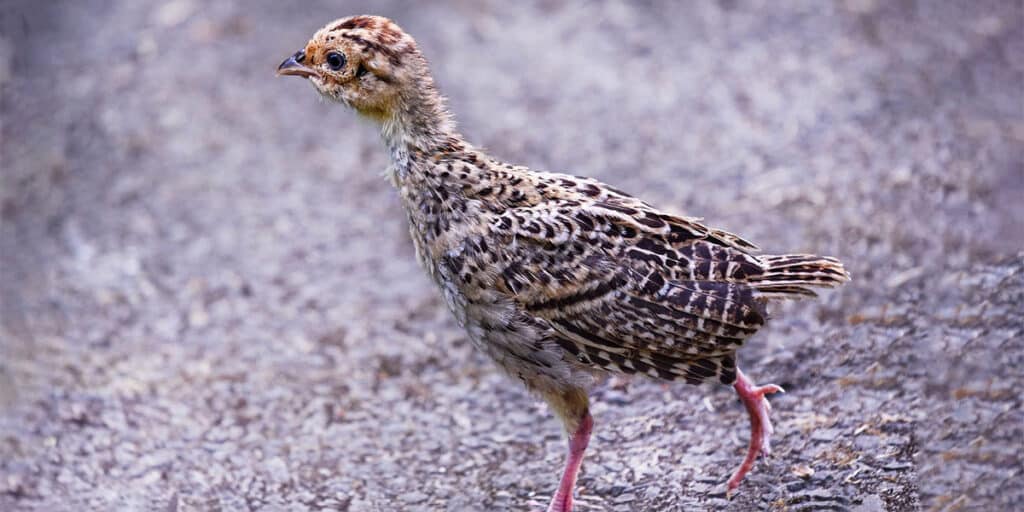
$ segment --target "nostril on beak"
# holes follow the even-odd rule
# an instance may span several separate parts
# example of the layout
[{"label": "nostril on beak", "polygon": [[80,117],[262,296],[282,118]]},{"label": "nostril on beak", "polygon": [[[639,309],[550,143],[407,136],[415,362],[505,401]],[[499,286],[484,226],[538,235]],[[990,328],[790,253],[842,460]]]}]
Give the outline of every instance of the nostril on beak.
[{"label": "nostril on beak", "polygon": [[278,70],[280,70],[295,66],[302,63],[305,59],[305,54],[303,50],[300,50],[285,60],[279,65]]},{"label": "nostril on beak", "polygon": [[290,75],[306,77],[316,75],[310,68],[306,67],[303,63],[306,57],[304,51],[300,50],[282,62],[277,69],[277,75]]}]

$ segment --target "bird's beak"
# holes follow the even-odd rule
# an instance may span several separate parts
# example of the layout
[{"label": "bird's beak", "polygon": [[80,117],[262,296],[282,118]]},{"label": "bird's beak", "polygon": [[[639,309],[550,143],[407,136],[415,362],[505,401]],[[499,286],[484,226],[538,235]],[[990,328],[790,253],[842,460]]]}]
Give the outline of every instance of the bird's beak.
[{"label": "bird's beak", "polygon": [[306,66],[301,62],[305,59],[304,51],[300,51],[283,61],[277,69],[277,76],[294,76],[307,77],[318,76],[315,70]]}]

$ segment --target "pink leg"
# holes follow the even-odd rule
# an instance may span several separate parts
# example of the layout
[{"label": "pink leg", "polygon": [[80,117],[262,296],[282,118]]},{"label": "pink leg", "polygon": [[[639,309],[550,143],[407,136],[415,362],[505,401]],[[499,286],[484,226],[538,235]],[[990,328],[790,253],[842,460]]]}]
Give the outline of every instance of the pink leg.
[{"label": "pink leg", "polygon": [[743,462],[728,481],[727,488],[727,495],[732,496],[745,476],[752,468],[759,453],[765,456],[770,455],[770,437],[773,431],[769,416],[770,405],[765,395],[784,391],[781,387],[773,384],[761,386],[755,386],[737,367],[737,378],[734,384],[734,388],[748,411],[751,424],[751,437],[747,455]]},{"label": "pink leg", "polygon": [[586,411],[576,431],[569,438],[569,452],[560,485],[546,512],[571,512],[573,508],[573,492],[577,478],[578,472],[581,466],[585,450],[588,445],[592,430],[593,422],[591,415]]}]

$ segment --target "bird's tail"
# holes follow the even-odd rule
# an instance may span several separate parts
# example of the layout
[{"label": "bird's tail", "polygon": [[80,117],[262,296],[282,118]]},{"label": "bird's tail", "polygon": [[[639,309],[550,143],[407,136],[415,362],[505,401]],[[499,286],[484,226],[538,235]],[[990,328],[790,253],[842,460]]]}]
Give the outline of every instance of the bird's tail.
[{"label": "bird's tail", "polygon": [[795,299],[817,296],[810,287],[834,288],[848,281],[850,276],[840,261],[834,258],[805,254],[790,254],[788,255],[769,255],[758,258],[765,264],[763,273],[749,277],[748,282],[757,297],[767,299]]}]

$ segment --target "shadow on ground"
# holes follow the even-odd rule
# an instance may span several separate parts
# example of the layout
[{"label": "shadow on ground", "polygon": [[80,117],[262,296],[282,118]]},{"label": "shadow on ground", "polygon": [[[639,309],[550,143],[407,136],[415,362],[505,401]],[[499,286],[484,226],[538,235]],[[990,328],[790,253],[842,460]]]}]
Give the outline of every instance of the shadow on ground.
[{"label": "shadow on ground", "polygon": [[842,257],[856,280],[821,300],[785,306],[741,354],[741,364],[759,381],[780,383],[790,392],[775,399],[775,458],[759,463],[738,497],[727,503],[721,485],[743,454],[747,418],[728,389],[638,382],[601,386],[595,393],[596,434],[580,483],[579,510],[1009,510],[1024,501],[1021,483],[1024,249],[1024,14],[1015,2],[647,2],[626,6],[598,1],[580,9],[555,2],[412,5],[395,1],[354,4],[247,2],[244,7],[176,0],[169,2],[6,3],[0,11],[2,328],[0,335],[0,508],[7,510],[520,510],[539,507],[553,489],[564,449],[559,429],[544,408],[472,351],[415,263],[397,197],[380,176],[387,161],[373,128],[341,109],[318,102],[306,84],[273,78],[274,66],[328,19],[364,11],[391,16],[418,38],[468,137],[509,161],[600,178],[670,210],[697,216],[756,241],[769,252],[812,251]]}]

